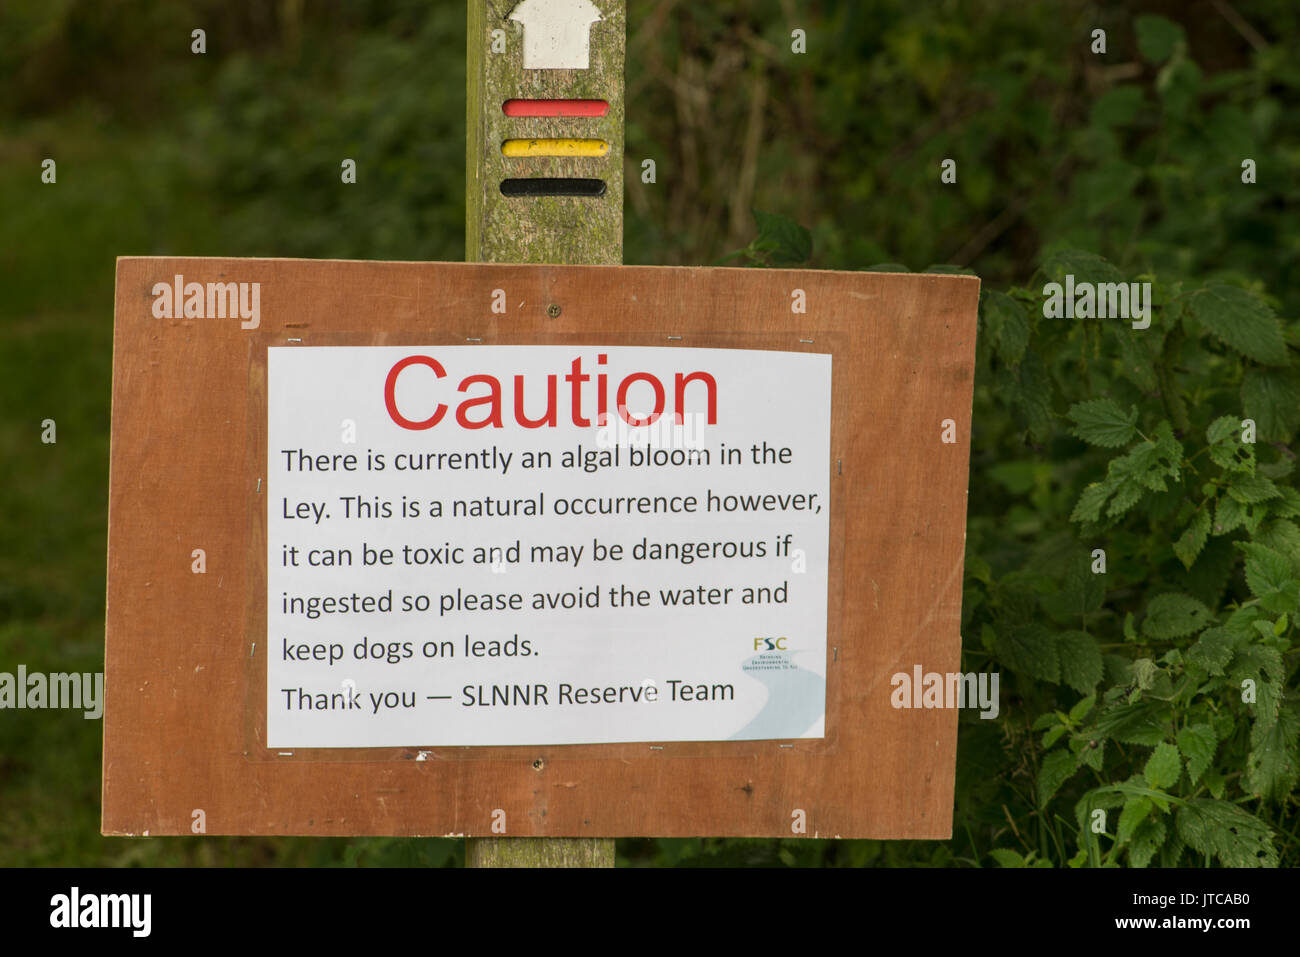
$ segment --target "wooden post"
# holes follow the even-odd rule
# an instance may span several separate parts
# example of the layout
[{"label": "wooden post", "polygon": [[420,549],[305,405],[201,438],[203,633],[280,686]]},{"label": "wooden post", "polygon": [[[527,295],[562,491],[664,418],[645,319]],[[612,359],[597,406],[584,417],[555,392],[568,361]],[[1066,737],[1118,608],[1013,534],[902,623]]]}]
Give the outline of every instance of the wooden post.
[{"label": "wooden post", "polygon": [[[623,196],[624,75],[626,0],[468,0],[467,59],[466,261],[515,263],[622,264]],[[467,839],[466,864],[472,867],[531,867],[614,866],[613,839],[505,838]]]},{"label": "wooden post", "polygon": [[[596,0],[601,20],[590,24],[588,69],[523,69],[524,30],[547,28],[531,19],[522,24],[507,17],[549,10],[561,13],[592,4],[587,0],[468,0],[466,261],[523,263],[616,264],[622,263],[625,0]],[[609,146],[604,156],[503,156],[503,143],[514,140],[598,140]],[[562,181],[601,180],[605,187],[603,196],[503,196],[502,182],[544,178]],[[502,106],[509,100],[535,101],[511,107],[524,112],[599,111],[605,102],[603,115],[565,116],[508,116]],[[536,101],[588,101],[586,105],[541,104]],[[566,143],[548,147],[553,153],[566,150]],[[565,24],[566,29],[585,29],[587,24]]]}]

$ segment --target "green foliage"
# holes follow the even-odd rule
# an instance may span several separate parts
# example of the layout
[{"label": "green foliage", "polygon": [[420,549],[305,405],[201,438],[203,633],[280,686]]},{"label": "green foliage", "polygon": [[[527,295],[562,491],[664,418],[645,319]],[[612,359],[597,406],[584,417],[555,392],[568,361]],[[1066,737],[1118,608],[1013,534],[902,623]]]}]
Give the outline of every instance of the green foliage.
[{"label": "green foliage", "polygon": [[[985,284],[980,313],[968,554],[979,563],[967,572],[963,625],[968,663],[1000,670],[1009,705],[1000,717],[1000,763],[978,752],[983,779],[958,806],[957,831],[970,827],[978,844],[1063,866],[1295,866],[1300,860],[1300,700],[1296,619],[1300,609],[1300,503],[1294,443],[1300,426],[1300,326],[1288,271],[1264,253],[1247,262],[1248,222],[1264,222],[1260,194],[1239,180],[1240,157],[1264,153],[1274,125],[1268,99],[1248,93],[1249,84],[1277,74],[1267,60],[1215,80],[1213,97],[1192,57],[1196,43],[1181,26],[1159,17],[1138,17],[1132,25],[1139,54],[1156,70],[1152,78],[1109,87],[1092,102],[1079,154],[1086,166],[1025,284]],[[1051,319],[1042,314],[1045,283],[1152,282],[1152,310],[1145,330],[1119,319]],[[1065,681],[1067,650],[1083,636],[1095,644],[1103,666],[1096,682]],[[1078,604],[1073,553],[1103,548],[1106,566],[1092,575],[1102,599]],[[962,723],[958,782],[972,736],[970,723]],[[977,811],[976,796],[1003,805],[1003,818]],[[1030,481],[1008,482],[1012,462]],[[988,862],[1005,866],[1014,858],[989,852]]]},{"label": "green foliage", "polygon": [[[1057,863],[1272,866],[1294,857],[1295,786],[1300,778],[1300,717],[1294,621],[1300,610],[1300,497],[1294,484],[1294,453],[1280,441],[1264,445],[1241,411],[1247,394],[1273,434],[1290,436],[1295,412],[1281,408],[1297,360],[1273,312],[1256,293],[1219,283],[1177,279],[1148,329],[1110,331],[1121,337],[1144,335],[1163,345],[1146,352],[1157,390],[1136,389],[1123,350],[1107,355],[1102,319],[1033,327],[1024,348],[1000,349],[1010,310],[1034,295],[1033,287],[983,297],[980,379],[991,386],[978,394],[976,421],[1002,421],[1001,436],[1027,432],[1042,445],[1041,462],[1061,484],[1031,536],[973,514],[974,550],[986,558],[968,578],[967,632],[992,634],[995,665],[1011,677],[1025,714],[1008,718],[1008,748],[1024,748],[1036,731],[1033,807]],[[1022,391],[995,388],[1034,354],[1044,362],[1036,399],[1051,426],[1041,434],[1016,413],[1026,402]],[[1063,270],[1113,276],[1106,260],[1066,249],[1044,260],[1042,279],[1056,281]],[[1056,591],[1037,601],[1057,628],[1033,616],[1024,598],[1054,579]],[[1083,547],[1104,549],[1105,571],[1067,556]],[[1074,802],[1077,829],[1051,809]],[[1113,817],[1102,835],[1091,827],[1097,809]],[[1007,867],[1012,848],[992,859]],[[1085,697],[1071,708],[1070,689]]]},{"label": "green foliage", "polygon": [[748,266],[793,266],[806,262],[812,254],[813,242],[812,235],[807,229],[788,217],[755,209],[752,213],[758,226],[758,234],[749,245],[730,254],[725,258],[744,257]]},{"label": "green foliage", "polygon": [[1223,342],[1249,358],[1266,365],[1287,365],[1287,353],[1280,322],[1271,308],[1244,289],[1220,283],[1210,283],[1187,298],[1189,314],[1208,331]]},{"label": "green foliage", "polygon": [[1273,844],[1273,834],[1264,823],[1244,810],[1226,801],[1200,798],[1191,800],[1179,807],[1176,816],[1177,838],[1208,861],[1212,857],[1217,858],[1225,867],[1278,866],[1278,856]]},{"label": "green foliage", "polygon": [[1164,63],[1185,43],[1183,30],[1177,25],[1162,16],[1138,16],[1134,23],[1139,49],[1144,59],[1156,64]]},{"label": "green foliage", "polygon": [[1112,448],[1125,445],[1134,437],[1137,412],[1135,408],[1126,413],[1112,399],[1098,399],[1077,403],[1071,408],[1068,415],[1076,424],[1074,434],[1088,442],[1099,446]]}]

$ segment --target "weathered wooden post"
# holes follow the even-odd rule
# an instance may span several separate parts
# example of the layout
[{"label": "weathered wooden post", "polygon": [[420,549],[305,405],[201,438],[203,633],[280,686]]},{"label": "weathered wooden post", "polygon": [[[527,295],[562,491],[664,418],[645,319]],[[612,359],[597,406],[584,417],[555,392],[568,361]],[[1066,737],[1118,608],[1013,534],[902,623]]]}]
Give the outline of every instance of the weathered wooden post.
[{"label": "weathered wooden post", "polygon": [[[621,264],[623,244],[623,183],[625,0],[468,0],[467,64],[466,261],[577,264]],[[610,839],[508,838],[470,838],[466,843],[467,866],[614,866],[614,840]]]},{"label": "weathered wooden post", "polygon": [[468,0],[466,257],[468,261],[573,264],[618,264],[622,263],[625,0]]}]

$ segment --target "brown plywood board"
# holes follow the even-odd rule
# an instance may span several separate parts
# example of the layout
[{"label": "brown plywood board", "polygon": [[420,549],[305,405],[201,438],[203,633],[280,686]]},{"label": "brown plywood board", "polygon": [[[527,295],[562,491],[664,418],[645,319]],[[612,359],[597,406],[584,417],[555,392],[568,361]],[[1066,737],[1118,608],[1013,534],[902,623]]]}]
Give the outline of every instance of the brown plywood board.
[{"label": "brown plywood board", "polygon": [[[117,269],[110,490],[103,829],[108,834],[190,834],[194,811],[202,808],[209,834],[491,835],[494,809],[505,810],[512,836],[796,836],[791,822],[801,810],[808,837],[943,838],[950,836],[957,721],[955,710],[894,709],[889,678],[898,671],[957,672],[978,280],[971,277],[783,270],[219,259],[122,258]],[[830,588],[825,739],[544,746],[274,750],[265,748],[266,676],[266,349],[292,342],[302,345],[564,344],[758,348],[833,354]],[[155,318],[152,288],[180,274],[189,282],[260,282],[260,325],[248,330],[237,319]],[[508,290],[508,314],[491,313],[492,290]],[[194,548],[206,550],[207,574],[190,572]],[[807,294],[807,314],[790,311],[795,287]],[[955,420],[957,443],[939,441],[944,419]]]}]

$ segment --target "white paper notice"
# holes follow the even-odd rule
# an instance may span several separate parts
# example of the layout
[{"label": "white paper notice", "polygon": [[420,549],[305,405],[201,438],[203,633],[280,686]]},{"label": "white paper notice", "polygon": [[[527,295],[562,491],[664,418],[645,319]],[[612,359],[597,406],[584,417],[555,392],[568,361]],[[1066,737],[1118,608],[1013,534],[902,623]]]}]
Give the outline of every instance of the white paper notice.
[{"label": "white paper notice", "polygon": [[824,736],[829,514],[831,356],[725,349],[539,346],[439,346],[435,347],[294,347],[268,349],[267,744],[276,748],[499,745],[815,738]]}]

